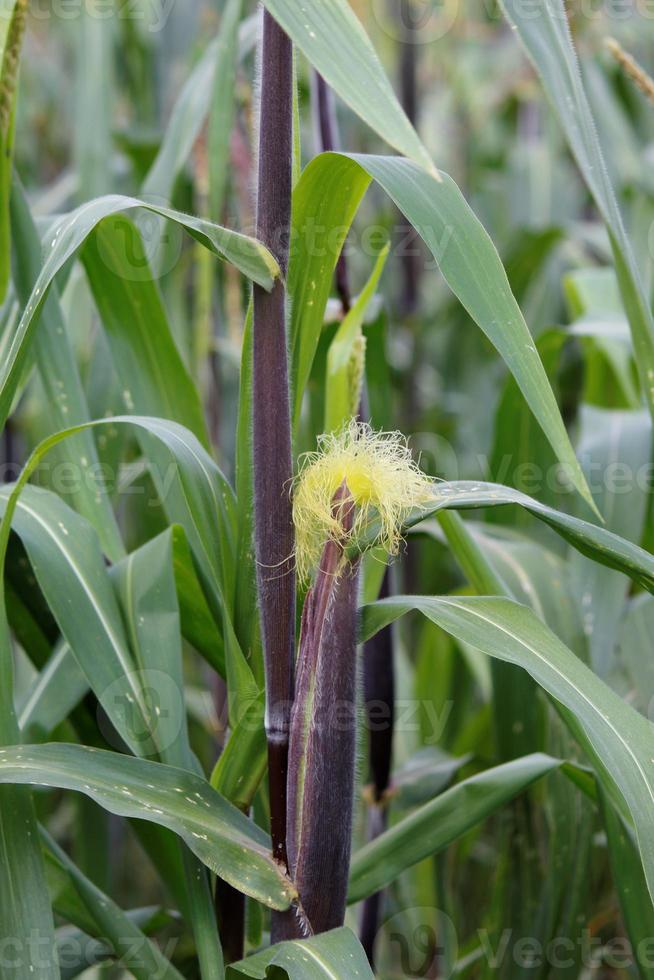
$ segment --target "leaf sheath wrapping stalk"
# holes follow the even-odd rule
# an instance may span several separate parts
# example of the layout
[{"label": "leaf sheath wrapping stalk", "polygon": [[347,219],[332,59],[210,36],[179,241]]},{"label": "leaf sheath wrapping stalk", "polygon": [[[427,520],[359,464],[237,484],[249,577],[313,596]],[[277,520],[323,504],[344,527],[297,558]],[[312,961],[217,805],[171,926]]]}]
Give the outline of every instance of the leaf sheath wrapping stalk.
[{"label": "leaf sheath wrapping stalk", "polygon": [[[255,541],[259,602],[265,662],[267,703],[266,728],[268,736],[272,847],[276,858],[285,862],[286,773],[289,717],[293,683],[292,675],[295,607],[295,585],[291,562],[294,540],[289,488],[292,470],[284,285],[278,280],[269,294],[255,284],[253,300],[253,434]],[[290,227],[292,136],[292,44],[268,13],[264,13],[257,218],[257,235],[272,249],[284,276],[287,268]]]},{"label": "leaf sheath wrapping stalk", "polygon": [[[292,713],[289,758],[288,843],[289,869],[298,890],[304,928],[317,934],[343,925],[349,872],[355,766],[357,699],[356,631],[359,563],[343,562],[342,548],[336,541],[329,541],[324,549],[316,582],[308,594],[303,611],[296,698]],[[349,502],[350,513],[344,520],[351,520],[354,506]]]}]

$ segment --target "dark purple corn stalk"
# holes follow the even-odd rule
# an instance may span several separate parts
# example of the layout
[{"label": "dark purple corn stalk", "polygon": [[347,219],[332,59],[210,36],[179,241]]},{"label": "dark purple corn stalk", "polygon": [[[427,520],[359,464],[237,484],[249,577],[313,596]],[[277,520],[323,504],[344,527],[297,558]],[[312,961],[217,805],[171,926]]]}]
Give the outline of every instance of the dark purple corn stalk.
[{"label": "dark purple corn stalk", "polygon": [[[357,714],[356,633],[359,561],[345,561],[341,543],[330,539],[325,546],[315,582],[307,595],[302,618],[296,698],[292,713],[289,762],[288,835],[289,870],[299,893],[298,919],[303,933],[319,933],[341,926],[344,921],[350,860],[355,769]],[[345,532],[351,529],[355,507],[343,483],[333,500]]]},{"label": "dark purple corn stalk", "polygon": [[[266,729],[268,744],[272,850],[276,859],[286,865],[286,790],[290,709],[293,695],[293,663],[295,608],[295,581],[292,562],[294,537],[289,489],[292,473],[291,436],[285,313],[285,284],[278,280],[270,293],[254,285],[253,366],[253,446],[255,543],[258,591],[266,676]],[[272,250],[284,275],[287,269],[290,233],[292,148],[292,42],[265,10],[263,27],[258,186],[256,225],[257,237]]]},{"label": "dark purple corn stalk", "polygon": [[[367,826],[367,840],[372,841],[385,830],[387,825],[387,807],[393,748],[395,684],[393,651],[393,627],[387,626],[365,643],[363,649],[363,690],[367,724],[369,764],[371,780]],[[372,967],[375,938],[378,932],[383,893],[377,893],[364,900],[360,922],[360,939]],[[379,598],[387,598],[390,594],[390,569],[384,575]]]},{"label": "dark purple corn stalk", "polygon": [[[402,36],[400,43],[400,98],[402,106],[410,122],[415,126],[418,118],[418,95],[416,45],[413,40],[415,32],[403,19],[411,16],[405,4],[400,0],[399,24]],[[411,228],[402,227],[403,244],[401,264],[403,281],[401,304],[401,312],[405,315],[414,316],[418,311],[422,255],[419,235]]]},{"label": "dark purple corn stalk", "polygon": [[[340,149],[340,144],[334,99],[332,91],[318,71],[314,71],[312,77],[312,102],[314,118],[315,142],[318,152],[336,151]],[[335,272],[335,284],[344,315],[349,312],[351,305],[351,297],[346,256],[341,252],[337,261]]]},{"label": "dark purple corn stalk", "polygon": [[216,879],[215,894],[215,903],[218,920],[220,938],[223,951],[224,960],[226,964],[234,963],[242,959],[245,953],[244,935],[245,931],[245,895],[219,877]]},{"label": "dark purple corn stalk", "polygon": [[[216,877],[214,895],[216,917],[225,963],[229,964],[244,958],[245,915],[245,896],[235,888],[220,877]],[[227,706],[227,687],[223,678],[217,674],[212,678],[212,684],[216,716],[220,724],[219,745],[220,752],[224,749],[228,711]]]}]

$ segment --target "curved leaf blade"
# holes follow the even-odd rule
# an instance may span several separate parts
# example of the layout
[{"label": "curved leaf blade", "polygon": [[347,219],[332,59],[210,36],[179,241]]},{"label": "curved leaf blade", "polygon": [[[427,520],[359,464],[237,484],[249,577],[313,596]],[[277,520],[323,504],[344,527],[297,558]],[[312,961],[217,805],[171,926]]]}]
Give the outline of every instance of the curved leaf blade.
[{"label": "curved leaf blade", "polygon": [[101,220],[127,210],[142,208],[180,225],[202,244],[215,254],[229,261],[246,276],[266,289],[270,289],[280,272],[276,261],[264,245],[254,239],[199,218],[146,202],[137,198],[118,195],[108,195],[90,201],[61,218],[49,232],[44,263],[7,350],[0,372],[0,421],[5,422],[19,384],[39,312],[54,278],[65,263],[78,249]]},{"label": "curved leaf blade", "polygon": [[90,747],[60,743],[0,748],[0,783],[38,785],[73,790],[88,795],[104,808],[117,815],[147,820],[171,829],[183,839],[194,854],[212,871],[246,894],[275,909],[286,910],[294,896],[292,886],[272,858],[270,842],[266,834],[221,796],[202,778],[185,770]]},{"label": "curved leaf blade", "polygon": [[[496,348],[518,384],[528,404],[576,489],[594,511],[595,505],[569,439],[551,387],[530,332],[510,288],[504,267],[490,238],[464,198],[455,182],[444,172],[435,177],[409,159],[386,156],[328,154],[320,154],[306,168],[295,190],[293,220],[294,247],[289,276],[289,291],[292,297],[291,346],[294,387],[294,420],[298,422],[302,398],[316,350],[333,270],[348,228],[372,177],[387,193],[426,242],[451,290]],[[339,228],[339,237],[328,246],[317,247],[312,234],[316,228]]]},{"label": "curved leaf blade", "polygon": [[350,904],[363,900],[392,882],[405,870],[425,858],[438,853],[477,824],[511,800],[537,780],[561,766],[561,761],[540,753],[536,753],[503,764],[472,776],[440,794],[398,822],[355,854],[351,866],[348,900]]},{"label": "curved leaf blade", "polygon": [[354,934],[346,927],[303,940],[281,943],[232,965],[227,970],[227,980],[245,977],[256,978],[263,980],[267,977],[280,975],[291,980],[372,980],[373,976],[364,951]]},{"label": "curved leaf blade", "polygon": [[[519,491],[497,484],[469,481],[454,481],[450,483],[438,484],[435,496],[435,506],[429,505],[426,514],[433,514],[444,509],[454,509],[458,510],[491,507],[513,504],[521,507],[550,526],[584,555],[609,567],[623,572],[650,592],[654,592],[654,557],[648,552],[624,538],[604,528],[550,507]],[[426,517],[424,512],[409,520],[409,524],[419,531],[420,522]]]},{"label": "curved leaf blade", "polygon": [[[126,407],[135,413],[171,419],[193,432],[206,449],[210,445],[198,391],[178,350],[173,337],[162,297],[150,269],[141,236],[136,226],[123,215],[114,215],[100,221],[89,236],[81,251],[81,257],[96,305],[102,321],[116,371],[120,379]],[[62,428],[85,419],[71,419],[61,424]],[[135,265],[139,271],[138,280],[131,274]]]},{"label": "curved leaf blade", "polygon": [[294,0],[265,0],[265,6],[311,63],[346,104],[391,146],[427,170],[436,173],[428,152],[400,105],[366,32],[346,0],[332,0],[328,3],[297,4]]},{"label": "curved leaf blade", "polygon": [[594,756],[592,761],[600,780],[612,795],[624,799],[634,823],[641,857],[650,893],[654,894],[654,826],[651,815],[654,798],[654,726],[620,698],[589,669],[527,608],[511,600],[500,598],[467,598],[406,596],[378,601],[363,608],[363,640],[410,610],[417,610],[456,638],[500,660],[523,667],[541,687],[564,706],[582,730]]}]

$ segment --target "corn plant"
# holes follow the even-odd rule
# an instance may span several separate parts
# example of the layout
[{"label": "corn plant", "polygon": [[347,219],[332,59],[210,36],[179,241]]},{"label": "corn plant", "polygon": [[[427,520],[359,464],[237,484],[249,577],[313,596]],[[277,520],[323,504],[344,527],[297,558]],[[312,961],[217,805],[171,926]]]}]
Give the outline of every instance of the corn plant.
[{"label": "corn plant", "polygon": [[419,9],[411,5],[312,0],[144,5],[88,0],[71,11],[21,0],[0,3],[0,401],[3,477],[0,496],[0,977],[26,978],[449,977],[654,977],[654,757],[652,421],[654,410],[654,327],[651,298],[654,197],[647,152],[654,130],[654,84],[647,70],[647,12],[566,10],[561,0]]}]

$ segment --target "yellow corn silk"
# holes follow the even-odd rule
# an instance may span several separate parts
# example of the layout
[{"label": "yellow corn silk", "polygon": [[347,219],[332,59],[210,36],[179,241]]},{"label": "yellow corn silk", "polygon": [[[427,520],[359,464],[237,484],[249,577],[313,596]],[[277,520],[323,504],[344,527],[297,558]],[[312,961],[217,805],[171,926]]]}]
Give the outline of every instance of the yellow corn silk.
[{"label": "yellow corn silk", "polygon": [[[369,425],[353,419],[338,432],[319,436],[317,452],[304,455],[295,483],[293,498],[293,516],[296,532],[296,564],[299,578],[306,582],[318,565],[325,542],[336,539],[345,546],[358,545],[363,549],[364,535],[373,519],[379,522],[379,535],[366,547],[383,547],[389,555],[397,555],[402,537],[403,524],[413,509],[426,503],[434,497],[433,481],[422,472],[414,461],[404,436],[398,432],[375,432]],[[334,495],[344,481],[347,485],[350,495],[356,506],[354,521],[350,531],[345,531],[339,511],[333,504]]]}]

